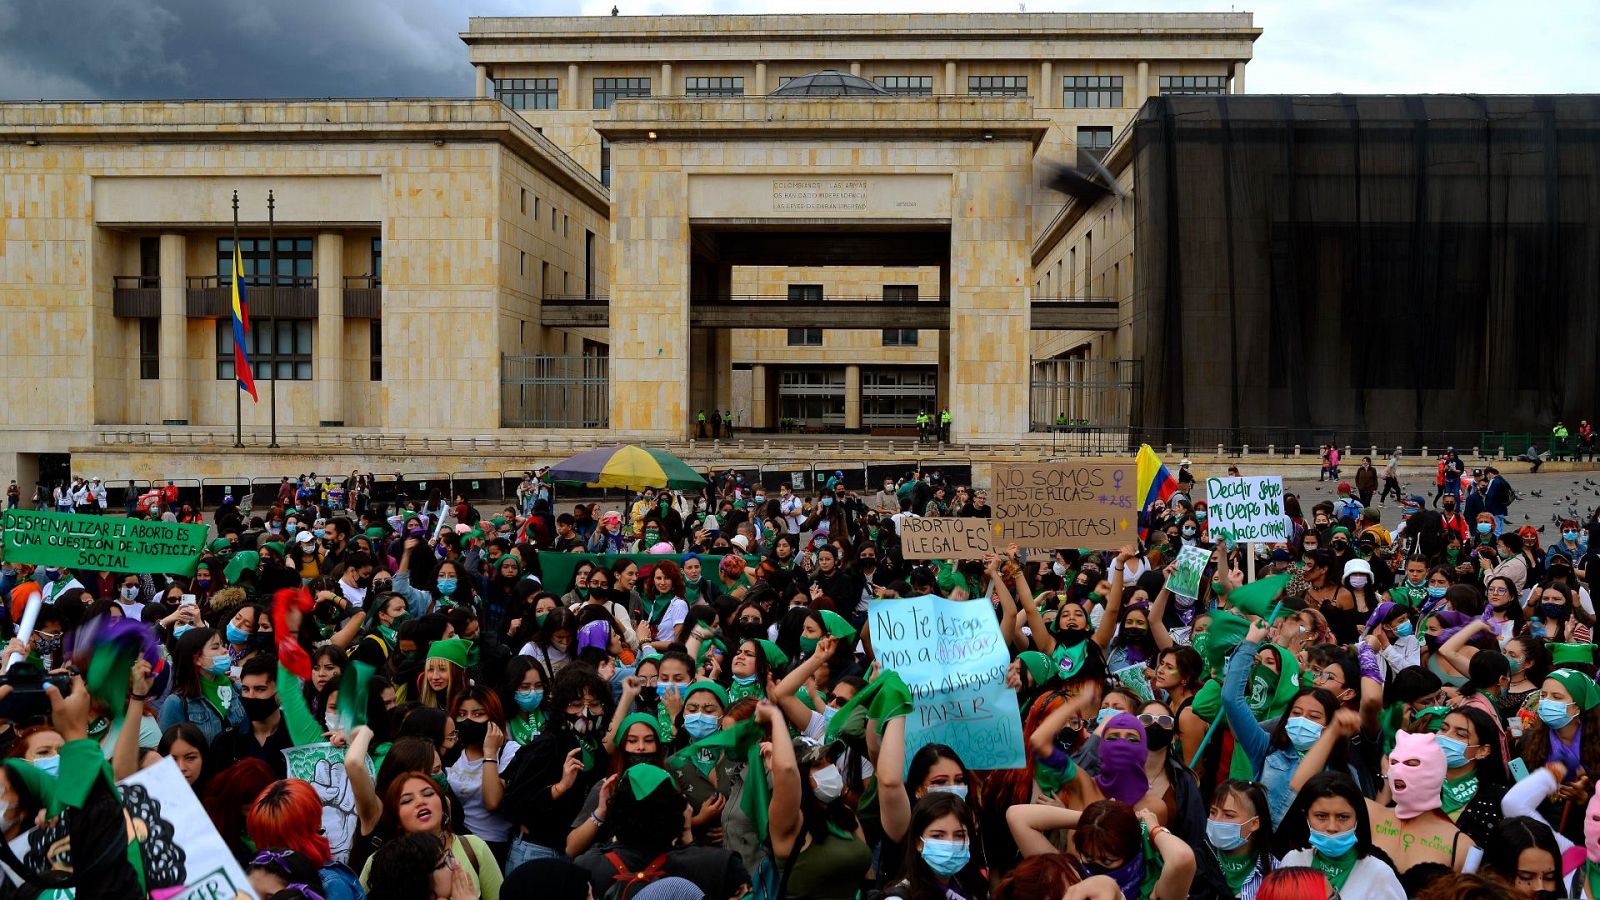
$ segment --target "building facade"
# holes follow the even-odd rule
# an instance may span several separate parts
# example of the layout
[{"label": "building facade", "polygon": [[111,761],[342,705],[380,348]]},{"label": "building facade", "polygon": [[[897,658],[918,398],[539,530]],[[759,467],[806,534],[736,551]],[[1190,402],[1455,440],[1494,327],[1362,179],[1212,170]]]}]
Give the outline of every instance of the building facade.
[{"label": "building facade", "polygon": [[[497,96],[609,185],[615,156],[603,128],[617,105],[636,98],[759,99],[810,73],[830,69],[860,77],[899,97],[997,97],[1023,101],[1044,129],[1034,159],[1031,230],[1039,234],[1061,210],[1065,198],[1038,187],[1051,165],[1079,163],[1079,154],[1103,156],[1149,96],[1242,93],[1253,41],[1259,34],[1248,13],[1200,14],[987,14],[474,18],[463,33],[481,96]],[[854,430],[904,429],[920,411],[945,406],[939,375],[944,333],[887,325],[876,330],[799,327],[736,330],[730,339],[734,371],[728,403],[741,427],[767,429],[785,426]],[[787,304],[820,300],[905,302],[942,298],[937,268],[831,265],[824,267],[739,266],[734,269],[731,296],[770,307],[778,320]],[[1048,425],[1060,410],[1106,422],[1104,402],[1089,408],[1058,402],[1068,379],[1121,381],[1134,367],[1117,362],[1086,366],[1080,359],[1127,360],[1131,345],[1097,332],[1035,334],[1032,351],[1041,385],[1033,424]],[[1087,281],[1048,270],[1031,284],[1034,299],[1117,301],[1125,309],[1132,288],[1132,261],[1123,226],[1111,223],[1080,269],[1107,272]]]}]

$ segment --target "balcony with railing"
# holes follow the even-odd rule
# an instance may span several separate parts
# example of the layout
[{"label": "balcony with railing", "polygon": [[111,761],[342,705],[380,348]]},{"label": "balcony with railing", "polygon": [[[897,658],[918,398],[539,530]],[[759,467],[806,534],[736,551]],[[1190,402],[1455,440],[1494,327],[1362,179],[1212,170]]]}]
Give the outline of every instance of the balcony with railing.
[{"label": "balcony with railing", "polygon": [[347,318],[381,318],[381,278],[377,276],[361,276],[344,276],[342,293],[343,315]]},{"label": "balcony with railing", "polygon": [[[270,285],[267,276],[254,276],[246,279],[246,300],[251,318],[315,318],[318,314],[318,285],[315,276],[284,276],[277,276],[275,285]],[[192,318],[226,318],[231,316],[231,284],[220,281],[219,276],[189,276],[186,280],[186,299],[187,315]]]},{"label": "balcony with railing", "polygon": [[113,276],[113,312],[115,316],[129,318],[159,318],[161,302],[159,276]]}]

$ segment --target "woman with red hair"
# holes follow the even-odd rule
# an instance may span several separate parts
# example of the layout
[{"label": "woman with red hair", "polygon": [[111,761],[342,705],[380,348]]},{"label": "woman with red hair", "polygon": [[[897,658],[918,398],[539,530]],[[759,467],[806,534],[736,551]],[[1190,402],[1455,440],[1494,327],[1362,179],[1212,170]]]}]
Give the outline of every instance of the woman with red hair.
[{"label": "woman with red hair", "polygon": [[255,848],[247,843],[249,838],[246,832],[245,819],[257,796],[275,780],[275,774],[267,763],[258,759],[251,758],[238,761],[224,769],[209,781],[201,797],[202,804],[225,843],[242,865],[255,857]]},{"label": "woman with red hair", "polygon": [[327,900],[361,900],[366,896],[355,873],[343,864],[335,860],[328,840],[323,831],[324,803],[310,783],[297,779],[283,779],[271,783],[261,792],[247,813],[246,828],[250,838],[257,848],[286,848],[305,856],[318,865]]},{"label": "woman with red hair", "polygon": [[1278,869],[1266,875],[1257,891],[1256,900],[1312,900],[1334,896],[1326,876],[1318,869],[1307,866],[1293,866]]},{"label": "woman with red hair", "polygon": [[640,624],[637,630],[641,645],[646,645],[663,652],[676,642],[682,642],[677,633],[679,627],[688,617],[689,608],[685,599],[685,582],[677,563],[670,559],[663,559],[656,562],[650,575],[643,585],[640,607],[635,611]]}]

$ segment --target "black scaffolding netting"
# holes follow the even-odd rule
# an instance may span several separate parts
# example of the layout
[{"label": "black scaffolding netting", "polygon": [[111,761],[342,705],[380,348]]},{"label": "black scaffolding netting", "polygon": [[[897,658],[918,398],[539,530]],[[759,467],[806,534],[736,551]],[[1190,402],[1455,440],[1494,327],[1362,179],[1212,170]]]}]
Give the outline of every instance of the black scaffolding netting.
[{"label": "black scaffolding netting", "polygon": [[1215,429],[1257,442],[1446,443],[1476,431],[1548,432],[1555,419],[1595,418],[1596,353],[1600,338],[1600,96],[1334,96],[1174,96],[1149,100],[1134,123],[1137,249],[1134,348],[1144,361],[1143,426],[1149,431]]}]

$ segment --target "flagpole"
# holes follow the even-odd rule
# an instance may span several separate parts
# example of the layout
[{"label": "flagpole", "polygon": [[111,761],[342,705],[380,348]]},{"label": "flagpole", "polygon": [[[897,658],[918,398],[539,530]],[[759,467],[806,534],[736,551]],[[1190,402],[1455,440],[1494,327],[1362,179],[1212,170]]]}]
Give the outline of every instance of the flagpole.
[{"label": "flagpole", "polygon": [[277,306],[276,293],[278,278],[276,266],[275,217],[275,203],[273,192],[269,190],[268,202],[269,222],[268,238],[269,242],[269,269],[271,273],[271,286],[269,290],[269,329],[271,345],[269,364],[272,372],[270,403],[270,448],[279,447],[276,437],[276,386],[280,373],[277,366],[277,345],[276,316]]},{"label": "flagpole", "polygon": [[[233,226],[233,253],[229,261],[230,271],[230,283],[239,278],[240,273],[234,263],[234,259],[239,259],[239,238],[238,219],[239,201],[236,189],[232,196]],[[240,396],[239,379],[239,374],[236,370],[235,388],[236,426],[235,448],[242,448],[242,400]],[[239,355],[235,352],[235,365],[237,369]],[[237,291],[237,284],[233,287]],[[237,336],[234,343],[237,344]]]}]

